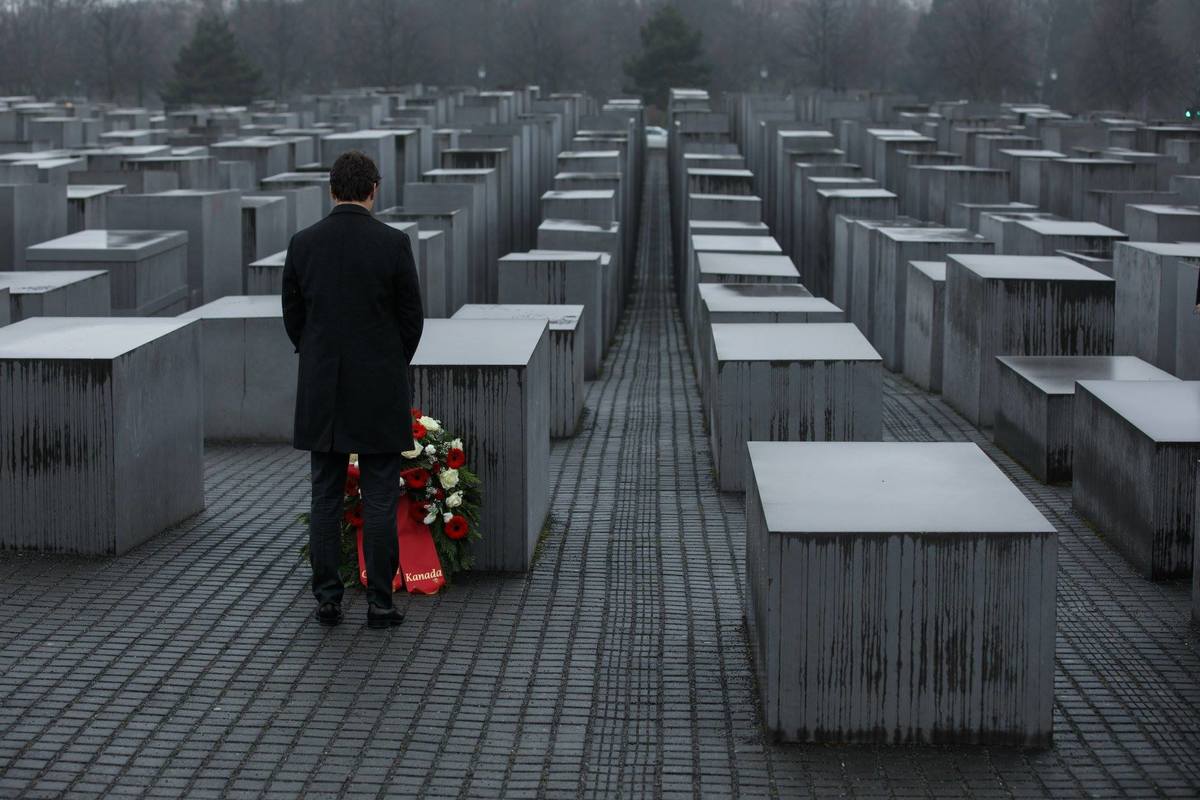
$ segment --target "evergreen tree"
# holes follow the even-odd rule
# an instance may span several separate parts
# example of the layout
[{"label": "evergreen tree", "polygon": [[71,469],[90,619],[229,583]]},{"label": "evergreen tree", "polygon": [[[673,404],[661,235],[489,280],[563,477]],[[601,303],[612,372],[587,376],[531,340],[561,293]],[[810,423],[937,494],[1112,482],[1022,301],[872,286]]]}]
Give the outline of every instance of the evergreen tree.
[{"label": "evergreen tree", "polygon": [[624,63],[624,71],[634,85],[625,91],[639,94],[647,105],[666,108],[669,88],[702,88],[707,85],[711,69],[703,58],[702,33],[691,28],[674,4],[669,3],[662,6],[641,28],[642,53]]},{"label": "evergreen tree", "polygon": [[259,91],[261,72],[243,55],[225,17],[207,10],[198,19],[191,41],[182,48],[174,67],[175,76],[163,93],[164,102],[170,106],[193,104],[218,105],[241,105],[249,103]]}]

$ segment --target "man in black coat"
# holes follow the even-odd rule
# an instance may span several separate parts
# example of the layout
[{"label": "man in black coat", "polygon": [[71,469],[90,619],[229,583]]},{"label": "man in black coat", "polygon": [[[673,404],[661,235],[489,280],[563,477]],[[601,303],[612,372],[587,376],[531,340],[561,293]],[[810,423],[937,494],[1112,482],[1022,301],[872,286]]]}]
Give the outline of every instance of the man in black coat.
[{"label": "man in black coat", "polygon": [[343,588],[339,573],[342,556],[340,538],[349,454],[358,453],[363,499],[363,543],[368,585],[368,626],[398,626],[404,617],[392,607],[392,581],[398,565],[396,522],[402,452],[413,449],[409,364],[419,342],[423,326],[422,304],[411,242],[407,235],[375,219],[372,212],[380,176],[374,161],[359,151],[339,155],[330,172],[330,191],[335,204],[328,216],[292,237],[285,260],[282,294],[284,324],[300,356],[293,446],[311,452],[312,480],[310,547],[317,620],[328,626],[340,623]]}]

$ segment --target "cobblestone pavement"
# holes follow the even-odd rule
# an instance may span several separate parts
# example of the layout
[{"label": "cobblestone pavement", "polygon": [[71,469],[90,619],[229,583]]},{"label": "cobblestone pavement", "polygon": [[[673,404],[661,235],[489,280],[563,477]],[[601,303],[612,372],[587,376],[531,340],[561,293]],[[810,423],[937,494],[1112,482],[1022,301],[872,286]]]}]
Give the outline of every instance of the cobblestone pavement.
[{"label": "cobblestone pavement", "polygon": [[0,553],[0,797],[147,796],[564,797],[1029,796],[1200,795],[1200,643],[1187,621],[1186,585],[1143,581],[1071,511],[1069,491],[1040,485],[937,399],[891,376],[886,382],[885,425],[889,439],[976,441],[1060,529],[1055,745],[1051,750],[783,746],[762,735],[743,628],[743,501],[715,491],[694,380],[668,284],[664,165],[655,160],[648,179],[637,292],[601,379],[590,385],[583,431],[552,449],[553,506],[549,535],[529,576],[474,576],[437,597],[406,600],[407,622],[393,631],[366,630],[362,594],[350,594],[345,625],[328,631],[310,621],[312,602],[296,552],[306,534],[292,522],[308,501],[303,458],[286,447],[216,447],[207,456],[208,511],[124,556],[99,559]]}]

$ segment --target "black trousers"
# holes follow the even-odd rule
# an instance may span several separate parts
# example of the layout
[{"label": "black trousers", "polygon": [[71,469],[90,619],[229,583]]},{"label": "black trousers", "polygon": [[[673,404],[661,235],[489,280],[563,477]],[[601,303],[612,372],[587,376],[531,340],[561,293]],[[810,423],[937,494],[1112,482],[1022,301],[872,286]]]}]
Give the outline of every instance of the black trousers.
[{"label": "black trousers", "polygon": [[[360,485],[363,497],[363,549],[368,581],[367,592],[369,603],[389,610],[392,606],[392,584],[398,565],[396,514],[399,497],[399,478],[404,459],[398,454],[360,455]],[[344,494],[349,454],[312,452],[312,496],[310,530],[310,546],[313,575],[313,593],[318,603],[341,602],[344,590],[338,570],[342,560],[340,537],[344,511]]]}]

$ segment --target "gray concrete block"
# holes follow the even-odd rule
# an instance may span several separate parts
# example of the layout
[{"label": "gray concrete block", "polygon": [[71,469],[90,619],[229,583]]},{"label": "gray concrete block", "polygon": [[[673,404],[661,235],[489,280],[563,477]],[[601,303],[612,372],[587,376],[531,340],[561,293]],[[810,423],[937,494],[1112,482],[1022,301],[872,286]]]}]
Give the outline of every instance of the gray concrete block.
[{"label": "gray concrete block", "polygon": [[206,439],[265,442],[290,442],[292,438],[297,384],[298,358],[283,326],[280,296],[228,296],[180,315],[180,320],[199,320],[201,329],[201,353],[203,376],[204,435]]},{"label": "gray concrete block", "polygon": [[529,568],[549,507],[549,431],[551,371],[548,324],[543,320],[452,319],[427,321],[423,337],[411,365],[415,404],[464,439],[468,465],[482,480],[481,530],[484,539],[472,546],[477,571],[524,571]]},{"label": "gray concrete block", "polygon": [[807,742],[989,744],[1046,747],[1052,740],[1054,697],[1056,530],[974,443],[771,443],[749,442],[750,475],[746,495],[747,624],[766,728],[785,740]]},{"label": "gray concrete block", "polygon": [[946,266],[944,261],[910,261],[907,265],[907,273],[904,337],[905,341],[903,372],[906,378],[926,391],[940,393],[942,387],[945,313],[945,286]]},{"label": "gray concrete block", "polygon": [[109,273],[103,270],[74,270],[70,271],[20,271],[0,272],[0,288],[6,293],[4,313],[8,322],[17,322],[27,318],[40,316],[55,317],[106,317],[112,314],[112,298]]},{"label": "gray concrete block", "polygon": [[1072,475],[1073,412],[1076,380],[1153,380],[1176,380],[1173,376],[1136,357],[1128,356],[1053,356],[1045,357],[999,356],[994,436],[996,442],[1040,480],[1047,483],[1069,483]]},{"label": "gray concrete block", "polygon": [[976,426],[991,427],[996,396],[997,369],[995,355],[1112,355],[1113,349],[1115,281],[1063,257],[950,254],[947,258],[943,371],[943,395],[948,403]]},{"label": "gray concrete block", "polygon": [[1172,205],[1135,205],[1125,206],[1125,221],[1123,230],[1132,242],[1193,242],[1200,241],[1200,207]]},{"label": "gray concrete block", "polygon": [[323,198],[327,187],[311,186],[294,186],[290,187],[280,184],[270,191],[245,192],[243,198],[260,197],[284,197],[287,203],[286,232],[288,239],[297,232],[313,224],[322,218],[326,204]]},{"label": "gray concrete block", "polygon": [[606,350],[605,327],[606,310],[604,302],[606,282],[601,258],[597,253],[559,251],[552,253],[511,253],[499,261],[500,288],[498,301],[503,304],[532,305],[583,305],[584,369],[585,378],[591,379],[598,375]]},{"label": "gray concrete block", "polygon": [[455,312],[453,319],[520,319],[545,320],[549,326],[550,366],[551,372],[550,413],[551,438],[573,437],[578,430],[584,403],[584,341],[582,319],[587,312],[582,305],[557,305],[467,304]]},{"label": "gray concrete block", "polygon": [[[845,270],[847,304],[840,306],[847,310],[850,319],[870,339],[871,334],[874,287],[870,279],[871,265],[875,262],[878,239],[874,232],[880,228],[924,227],[931,224],[904,217],[892,219],[865,219],[841,215],[840,219],[847,220],[840,242],[835,229],[835,247],[833,267],[834,298],[838,295],[839,270]],[[839,257],[843,260],[844,266],[838,264]],[[843,256],[839,256],[839,249],[845,251]]]},{"label": "gray concrete block", "polygon": [[[502,253],[500,246],[499,187],[496,169],[437,169],[424,173],[425,180],[433,184],[471,187],[468,193],[462,190],[443,190],[442,197],[468,198],[472,208],[477,210],[482,235],[480,242],[485,249],[470,274],[468,301],[475,303],[495,302],[498,297],[496,263]],[[406,188],[406,197],[410,196],[407,191],[413,187],[409,184]]]},{"label": "gray concrete block", "polygon": [[449,284],[450,276],[447,271],[445,242],[447,238],[442,231],[423,230],[418,233],[420,251],[419,262],[423,271],[421,287],[426,316],[436,318],[444,318],[451,316],[448,306]]},{"label": "gray concrete block", "polygon": [[[338,156],[350,150],[360,150],[372,158],[377,166],[380,175],[386,178],[379,183],[377,201],[382,209],[398,204],[396,176],[396,157],[395,132],[384,130],[356,130],[331,134],[322,139],[320,157],[322,166],[332,167]],[[323,173],[327,181],[327,173]]]},{"label": "gray concrete block", "polygon": [[1123,232],[1092,222],[1038,218],[1015,220],[1013,225],[1004,231],[1004,242],[1005,254],[1018,255],[1052,255],[1061,250],[1112,252],[1115,244],[1129,239]]},{"label": "gray concrete block", "polygon": [[0,329],[0,499],[0,547],[89,554],[123,553],[204,508],[200,338],[198,325],[171,319],[32,318]]},{"label": "gray concrete block", "polygon": [[713,358],[709,396],[714,399],[710,430],[718,485],[722,491],[743,491],[746,486],[746,441],[875,441],[882,437],[882,370],[879,356],[853,324],[841,323],[712,324]]},{"label": "gray concrete block", "polygon": [[880,227],[872,233],[876,240],[869,269],[870,299],[872,304],[869,340],[879,352],[887,369],[896,372],[903,371],[905,338],[908,265],[910,261],[942,261],[948,253],[993,253],[993,243],[962,228],[910,227]]},{"label": "gray concrete block", "polygon": [[1196,503],[1194,464],[1200,456],[1200,381],[1079,381],[1075,390],[1073,448],[1074,454],[1072,496],[1074,506],[1141,574],[1152,579],[1186,577],[1193,569],[1193,528]]},{"label": "gray concrete block", "polygon": [[956,208],[963,203],[990,204],[1006,203],[1009,199],[1009,176],[1006,171],[959,165],[945,165],[929,167],[928,208],[928,219],[944,225],[950,224]]},{"label": "gray concrete block", "polygon": [[286,249],[248,264],[246,270],[246,294],[251,295],[267,295],[280,296],[282,292],[282,276],[287,254]]},{"label": "gray concrete block", "polygon": [[68,215],[67,233],[72,233],[87,229],[102,229],[108,227],[106,211],[108,196],[124,192],[124,186],[116,184],[102,185],[73,185],[67,185]]},{"label": "gray concrete block", "polygon": [[58,238],[68,234],[68,215],[67,188],[62,185],[35,183],[28,184],[0,185],[0,270],[25,267],[28,248],[32,245]]},{"label": "gray concrete block", "polygon": [[287,248],[290,238],[288,227],[288,209],[287,198],[280,196],[255,196],[241,198],[242,235],[241,264],[244,271],[246,265]]},{"label": "gray concrete block", "polygon": [[29,270],[58,272],[87,267],[108,271],[111,291],[111,311],[114,316],[174,316],[188,308],[188,235],[185,231],[147,230],[86,230],[35,245],[26,250]]},{"label": "gray concrete block", "polygon": [[1184,352],[1177,337],[1181,319],[1185,320],[1185,335],[1189,328],[1186,321],[1195,307],[1196,285],[1178,277],[1181,272],[1192,272],[1184,269],[1183,260],[1200,257],[1200,244],[1168,244],[1132,242],[1118,244],[1114,249],[1113,276],[1116,282],[1115,308],[1116,312],[1115,353],[1135,355],[1169,372],[1176,372],[1181,357],[1186,361],[1193,358],[1192,354]]},{"label": "gray concrete block", "polygon": [[189,302],[192,308],[227,295],[243,293],[242,227],[241,194],[234,190],[181,190],[150,195],[122,194],[111,196],[107,209],[108,223],[112,229],[170,231],[187,231],[188,284],[190,292]]}]

